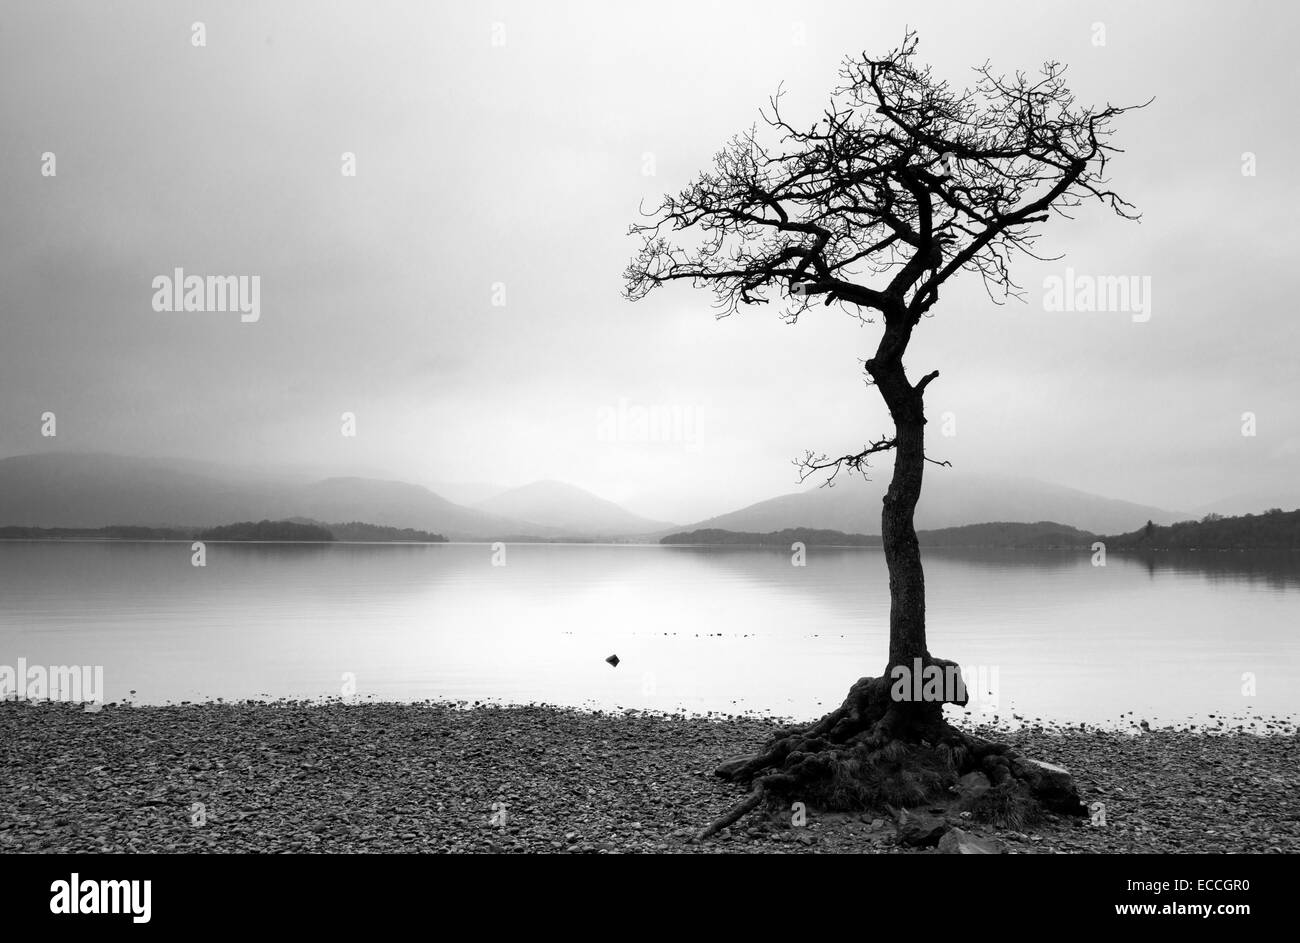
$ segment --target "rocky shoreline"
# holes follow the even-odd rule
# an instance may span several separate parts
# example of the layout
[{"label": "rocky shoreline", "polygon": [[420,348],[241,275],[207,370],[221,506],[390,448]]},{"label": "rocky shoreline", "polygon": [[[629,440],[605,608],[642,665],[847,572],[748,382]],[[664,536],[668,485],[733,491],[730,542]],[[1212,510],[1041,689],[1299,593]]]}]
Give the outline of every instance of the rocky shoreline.
[{"label": "rocky shoreline", "polygon": [[[916,830],[914,821],[902,831],[888,815],[807,815],[806,825],[792,825],[793,815],[748,818],[701,845],[689,839],[741,796],[711,774],[720,759],[755,750],[778,722],[756,717],[711,718],[588,712],[545,706],[505,707],[443,703],[240,702],[147,707],[110,704],[93,713],[75,705],[8,701],[0,705],[0,852],[605,852],[729,852],[932,853],[903,843]],[[1272,733],[1036,728],[995,732],[1026,755],[1071,769],[1085,801],[1104,805],[1105,824],[1052,818],[1015,832],[957,821],[942,823],[936,831],[961,828],[938,847],[956,852],[963,842],[1016,853],[1142,852],[1300,852],[1300,738],[1290,725],[1268,722]]]}]

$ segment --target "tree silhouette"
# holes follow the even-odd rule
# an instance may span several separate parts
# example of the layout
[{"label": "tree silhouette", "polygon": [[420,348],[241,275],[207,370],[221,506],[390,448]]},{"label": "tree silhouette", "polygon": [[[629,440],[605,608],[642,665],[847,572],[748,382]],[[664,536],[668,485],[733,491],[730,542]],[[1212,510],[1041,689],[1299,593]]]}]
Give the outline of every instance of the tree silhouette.
[{"label": "tree silhouette", "polygon": [[994,303],[1023,294],[1009,273],[1015,254],[1035,255],[1036,226],[1092,200],[1131,220],[1138,214],[1105,180],[1112,121],[1130,108],[1080,106],[1064,83],[1064,66],[1048,61],[1036,75],[997,76],[986,62],[971,87],[958,91],[916,62],[917,36],[911,32],[883,58],[846,58],[828,106],[811,125],[794,124],[782,114],[779,89],[756,126],[732,139],[715,157],[714,165],[676,195],[669,195],[629,231],[643,241],[625,273],[625,296],[635,301],[667,282],[684,281],[713,292],[722,317],[741,306],[779,300],[784,318],[794,321],[818,304],[835,304],[863,320],[884,322],[878,345],[864,369],[887,405],[895,429],[838,458],[809,452],[800,462],[803,474],[864,471],[872,454],[895,451],[893,475],[883,501],[881,531],[890,584],[890,641],[885,673],[855,683],[841,707],[807,728],[779,731],[757,756],[720,766],[719,775],[754,786],[747,799],[704,832],[720,829],[764,800],[795,797],[831,808],[924,802],[968,771],[984,771],[995,788],[986,805],[1025,810],[1032,801],[1075,811],[1078,798],[1067,778],[946,724],[941,705],[967,702],[961,686],[917,699],[893,681],[919,670],[928,677],[956,666],[929,653],[926,637],[924,577],[913,520],[925,466],[923,397],[937,370],[910,381],[903,362],[913,331],[939,301],[941,288],[961,271],[977,273]]}]

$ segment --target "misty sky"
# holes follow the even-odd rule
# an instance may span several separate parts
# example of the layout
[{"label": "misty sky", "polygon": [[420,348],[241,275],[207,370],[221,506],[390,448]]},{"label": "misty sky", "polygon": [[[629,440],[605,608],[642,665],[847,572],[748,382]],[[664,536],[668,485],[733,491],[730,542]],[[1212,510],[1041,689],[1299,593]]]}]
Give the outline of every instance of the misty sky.
[{"label": "misty sky", "polygon": [[[871,353],[879,332],[827,307],[788,327],[762,306],[717,322],[707,295],[677,284],[633,305],[619,297],[638,203],[683,186],[784,82],[787,114],[812,122],[848,52],[884,53],[915,26],[922,59],[961,85],[983,59],[1008,72],[1060,58],[1081,102],[1156,103],[1120,119],[1112,181],[1145,215],[1131,224],[1093,207],[1048,227],[1039,249],[1064,261],[1018,264],[1028,303],[991,304],[974,276],[960,276],[916,333],[907,362],[912,375],[941,370],[926,396],[931,420],[951,411],[957,435],[941,439],[932,420],[930,454],[962,471],[1020,474],[1181,511],[1245,491],[1269,501],[1293,493],[1300,453],[1300,332],[1295,315],[1295,8],[1281,3],[806,3],[525,3],[11,3],[0,28],[0,456],[66,448],[373,473],[423,483],[566,480],[649,516],[684,523],[797,488],[792,459],[806,450],[850,451],[891,428],[877,393],[864,386],[859,361]],[[261,320],[244,324],[237,313],[153,311],[151,280],[179,266],[191,274],[260,275]],[[1151,276],[1152,315],[1044,311],[1043,280],[1070,265],[1077,273]],[[637,408],[679,419],[667,441],[637,441]],[[57,413],[57,439],[40,437],[40,415]],[[342,412],[356,413],[357,437],[340,435]],[[43,153],[56,154],[57,177],[41,176]],[[1242,176],[1242,153],[1256,154],[1257,177]],[[206,48],[191,45],[193,22],[206,24]],[[1245,411],[1256,413],[1257,436],[1240,434]],[[356,154],[356,177],[341,174],[343,152]]]}]

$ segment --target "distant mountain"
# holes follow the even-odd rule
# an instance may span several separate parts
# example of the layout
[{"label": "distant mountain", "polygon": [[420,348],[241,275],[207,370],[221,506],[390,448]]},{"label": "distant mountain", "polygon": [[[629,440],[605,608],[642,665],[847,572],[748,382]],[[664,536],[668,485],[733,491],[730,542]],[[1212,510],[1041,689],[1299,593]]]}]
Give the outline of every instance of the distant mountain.
[{"label": "distant mountain", "polygon": [[428,484],[430,490],[452,502],[464,506],[471,506],[507,491],[507,488],[496,484],[486,483],[460,482],[443,482],[439,481]]},{"label": "distant mountain", "polygon": [[[1104,497],[1031,479],[969,474],[953,469],[927,470],[923,493],[915,515],[918,530],[932,530],[995,521],[1018,523],[1056,521],[1096,534],[1128,531],[1148,520],[1169,524],[1188,515]],[[842,478],[834,486],[815,488],[766,500],[692,525],[691,530],[707,528],[764,533],[798,527],[868,534],[880,532],[881,499],[888,483],[886,474],[879,479],[864,483],[860,477]]]},{"label": "distant mountain", "polygon": [[[662,530],[670,525],[644,519],[584,491],[553,481],[514,489],[487,502],[494,507],[518,509],[521,513],[498,512],[489,507],[467,507],[450,501],[424,487],[403,482],[357,477],[334,477],[314,481],[299,475],[251,472],[183,460],[134,458],[107,454],[54,452],[0,459],[0,526],[91,529],[113,526],[200,529],[247,521],[300,519],[315,522],[362,522],[383,527],[411,528],[455,539],[533,539],[624,537]],[[521,512],[537,512],[540,522]]]},{"label": "distant mountain", "polygon": [[302,483],[287,476],[253,476],[199,463],[165,459],[144,459],[97,453],[55,453],[15,456],[0,460],[0,524],[46,527],[101,527],[114,525],[167,526],[215,526],[238,520],[290,517],[288,505],[294,488]]},{"label": "distant mountain", "polygon": [[632,536],[658,532],[674,525],[637,516],[616,504],[577,487],[556,481],[541,481],[506,491],[475,504],[476,509],[503,517],[527,520],[536,524],[554,528],[557,532],[587,536]]},{"label": "distant mountain", "polygon": [[357,521],[396,527],[412,527],[444,534],[453,539],[481,538],[522,534],[532,536],[548,536],[551,529],[531,523],[507,518],[455,504],[421,486],[395,481],[344,477],[327,479],[301,487],[294,496],[294,514],[324,521]]},{"label": "distant mountain", "polygon": [[[878,534],[884,481],[846,479],[834,486],[781,496],[686,527],[644,518],[577,487],[548,480],[509,490],[466,507],[419,485],[373,478],[338,476],[315,481],[298,474],[254,472],[185,460],[131,458],[106,454],[57,452],[0,459],[0,526],[90,529],[113,526],[202,529],[242,521],[306,519],[317,522],[357,521],[384,527],[416,529],[456,540],[513,539],[547,540],[656,538],[670,533],[708,529],[765,534],[791,529],[837,531],[851,535]],[[1159,526],[1191,516],[1103,497],[1034,480],[976,475],[953,469],[929,469],[915,523],[925,531],[997,521],[1017,523],[1056,521],[1082,532],[1127,534],[1151,520]]]},{"label": "distant mountain", "polygon": [[1199,520],[1207,514],[1236,515],[1257,514],[1272,508],[1288,511],[1300,509],[1300,486],[1294,489],[1282,492],[1270,491],[1248,492],[1232,495],[1191,509],[1193,514],[1187,516]]},{"label": "distant mountain", "polygon": [[53,453],[0,459],[0,525],[85,528],[125,525],[156,527],[215,527],[235,521],[283,520],[297,517],[323,521],[359,521],[398,528],[411,527],[459,538],[486,538],[498,535],[550,536],[554,530],[456,505],[417,485],[363,478],[331,478],[315,482],[285,475],[260,475],[190,462],[126,457],[95,453]]}]

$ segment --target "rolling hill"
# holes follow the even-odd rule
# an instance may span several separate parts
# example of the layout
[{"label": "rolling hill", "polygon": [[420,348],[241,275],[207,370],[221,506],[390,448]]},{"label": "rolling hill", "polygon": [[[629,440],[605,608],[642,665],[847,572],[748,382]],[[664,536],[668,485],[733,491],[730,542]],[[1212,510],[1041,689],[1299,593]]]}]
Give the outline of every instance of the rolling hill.
[{"label": "rolling hill", "polygon": [[414,528],[462,540],[507,538],[542,539],[625,537],[664,529],[667,524],[642,518],[580,489],[557,482],[541,482],[497,495],[475,508],[457,504],[421,486],[399,481],[357,477],[334,477],[318,480],[299,474],[254,472],[184,460],[139,458],[107,454],[54,452],[0,459],[0,527],[93,528],[112,526],[207,528],[243,521],[301,519],[321,522],[352,521],[397,528]]},{"label": "rolling hill", "polygon": [[364,521],[368,523],[396,527],[410,527],[444,534],[453,540],[517,535],[535,537],[554,536],[551,528],[500,516],[455,504],[421,486],[397,481],[341,477],[313,482],[297,490],[294,496],[294,515],[325,521]]},{"label": "rolling hill", "polygon": [[177,460],[132,458],[98,453],[53,453],[0,459],[0,525],[92,528],[119,524],[158,527],[215,527],[239,521],[270,519],[307,518],[320,521],[358,521],[394,527],[413,527],[446,535],[454,539],[503,535],[550,536],[551,529],[456,505],[422,487],[394,481],[343,477],[314,481],[275,473],[258,474]]},{"label": "rolling hill", "polygon": [[[1148,521],[1171,523],[1188,515],[1095,495],[1032,479],[962,473],[952,469],[927,470],[924,490],[916,514],[917,530],[935,530],[993,521],[1016,523],[1055,521],[1091,533],[1118,533],[1130,531]],[[815,488],[774,498],[690,525],[686,530],[712,529],[764,533],[802,527],[860,534],[880,533],[880,502],[887,484],[883,476],[867,483],[856,477],[838,481],[834,486]]]}]

